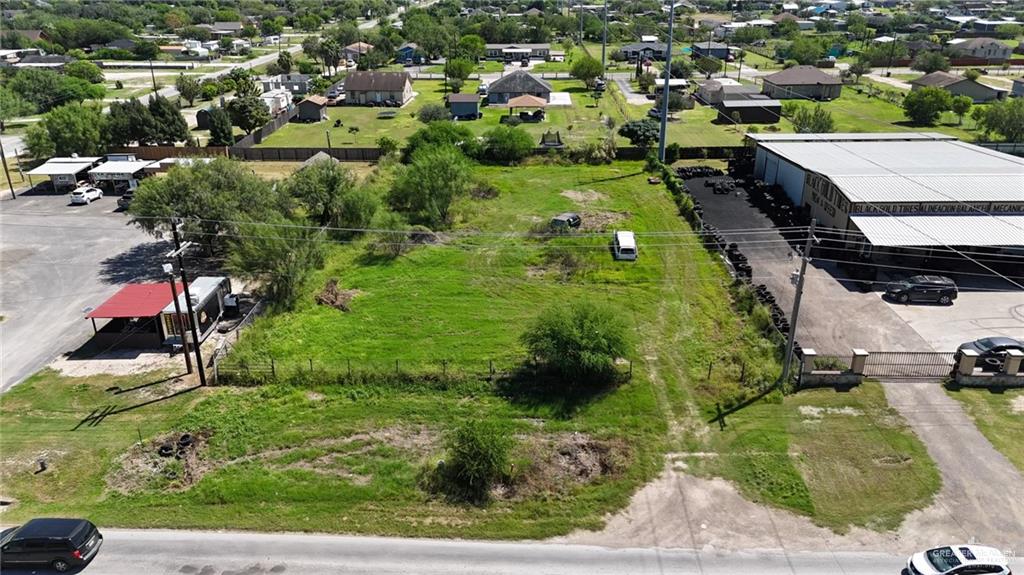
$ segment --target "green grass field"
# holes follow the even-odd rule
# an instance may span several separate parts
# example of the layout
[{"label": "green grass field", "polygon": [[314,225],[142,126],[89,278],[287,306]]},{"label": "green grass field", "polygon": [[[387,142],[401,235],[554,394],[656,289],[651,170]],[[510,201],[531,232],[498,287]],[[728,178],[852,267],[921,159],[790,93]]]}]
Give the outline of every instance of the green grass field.
[{"label": "green grass field", "polygon": [[960,401],[979,429],[998,451],[1004,454],[1017,468],[1024,472],[1024,390],[1014,390],[1010,389],[997,393],[982,389],[964,388],[948,392],[950,396]]},{"label": "green grass field", "polygon": [[[698,471],[734,480],[748,497],[803,513],[839,531],[852,524],[887,529],[910,509],[923,506],[938,484],[924,451],[889,408],[876,385],[846,393],[808,392],[782,400],[777,394],[729,417],[727,430],[701,430],[718,403],[726,404],[779,374],[775,348],[732,310],[725,271],[688,232],[663,186],[648,184],[638,161],[575,168],[537,164],[513,167],[477,166],[474,176],[501,190],[497,199],[461,199],[454,208],[454,227],[439,244],[422,246],[392,261],[366,256],[363,239],[331,245],[325,267],[312,277],[296,310],[257,319],[227,360],[230,365],[270,361],[291,380],[255,388],[208,388],[109,417],[96,426],[74,427],[88,413],[106,405],[131,406],[168,395],[170,382],[115,395],[105,390],[115,385],[127,389],[165,376],[66,378],[47,370],[0,397],[3,494],[18,501],[4,512],[6,522],[41,515],[80,515],[109,526],[227,528],[512,539],[550,537],[579,528],[596,529],[663,467],[665,451],[715,452]],[[500,373],[526,360],[519,337],[527,324],[553,302],[598,300],[623,311],[635,338],[630,379],[617,387],[574,402],[522,386],[524,379],[480,378],[492,361]],[[452,504],[431,496],[420,487],[421,472],[444,456],[440,440],[447,429],[469,418],[492,420],[517,440],[515,479],[486,508]],[[544,240],[521,236],[557,212],[578,210],[594,234]],[[639,234],[639,262],[612,262],[606,246],[611,229],[631,229]],[[159,459],[152,450],[183,430],[201,437],[198,454],[180,461]],[[603,454],[601,472],[582,476],[554,454],[572,440],[588,453]],[[351,359],[356,370],[399,371],[421,377],[329,385],[323,374],[343,374]],[[316,304],[313,298],[330,278],[356,293],[348,313]],[[38,456],[47,457],[51,471],[35,476],[31,471]],[[708,380],[707,363],[717,366]],[[438,374],[445,364],[451,379]]]}]

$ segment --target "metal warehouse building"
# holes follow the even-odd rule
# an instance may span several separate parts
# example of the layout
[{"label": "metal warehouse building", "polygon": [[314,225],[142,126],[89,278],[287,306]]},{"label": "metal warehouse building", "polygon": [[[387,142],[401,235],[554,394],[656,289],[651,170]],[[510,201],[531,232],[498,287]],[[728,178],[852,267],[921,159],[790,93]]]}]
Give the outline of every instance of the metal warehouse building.
[{"label": "metal warehouse building", "polygon": [[849,241],[857,244],[862,255],[877,247],[891,252],[906,248],[973,247],[993,253],[1012,251],[1019,253],[1024,244],[1024,159],[970,144],[939,133],[747,134],[755,147],[754,177],[779,186],[792,202],[824,226],[843,232]]}]

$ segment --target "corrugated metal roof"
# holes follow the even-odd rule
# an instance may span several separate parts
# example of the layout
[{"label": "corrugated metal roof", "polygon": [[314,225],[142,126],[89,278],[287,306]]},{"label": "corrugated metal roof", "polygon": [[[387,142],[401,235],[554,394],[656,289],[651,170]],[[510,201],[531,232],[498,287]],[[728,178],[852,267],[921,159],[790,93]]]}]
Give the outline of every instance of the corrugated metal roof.
[{"label": "corrugated metal roof", "polygon": [[1015,176],[997,175],[900,176],[896,175],[840,176],[830,178],[853,203],[894,202],[1024,202],[1024,173]]},{"label": "corrugated metal roof", "polygon": [[899,216],[868,215],[864,216],[851,216],[852,221],[874,246],[969,246],[973,247],[992,246],[1024,246],[1024,215],[1001,215],[997,217],[982,215],[919,215]]},{"label": "corrugated metal roof", "polygon": [[48,175],[71,174],[76,174],[89,168],[93,165],[93,162],[79,162],[75,163],[69,162],[47,162],[27,172],[30,175]]},{"label": "corrugated metal roof", "polygon": [[[163,308],[169,303],[173,303],[171,290],[169,282],[143,283],[126,285],[97,308],[87,314],[85,318],[137,318],[152,317],[160,313]],[[178,292],[183,291],[184,284],[176,281]]]},{"label": "corrugated metal roof", "polygon": [[[925,140],[956,140],[955,136],[931,132],[892,132],[888,133],[839,133],[817,134],[795,133],[767,133],[747,134],[748,138],[758,142],[791,141],[803,142],[842,141],[880,141],[893,140],[902,141]],[[718,79],[719,82],[725,79]]]},{"label": "corrugated metal roof", "polygon": [[151,161],[135,160],[137,161],[108,161],[88,171],[91,174],[133,174],[141,170],[152,163]]}]

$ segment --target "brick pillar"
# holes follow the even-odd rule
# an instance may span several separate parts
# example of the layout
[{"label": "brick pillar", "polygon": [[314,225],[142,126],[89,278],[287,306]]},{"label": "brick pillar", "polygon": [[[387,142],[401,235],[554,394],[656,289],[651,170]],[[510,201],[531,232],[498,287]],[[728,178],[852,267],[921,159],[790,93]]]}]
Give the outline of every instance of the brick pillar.
[{"label": "brick pillar", "polygon": [[973,374],[976,362],[979,355],[978,353],[972,350],[964,350],[960,355],[957,367],[957,374],[968,376]]},{"label": "brick pillar", "polygon": [[809,348],[803,348],[802,373],[807,374],[811,373],[814,368],[814,360],[817,355],[816,350]]},{"label": "brick pillar", "polygon": [[862,349],[858,349],[854,348],[852,352],[851,373],[858,375],[864,375],[866,360],[869,356],[868,352]]},{"label": "brick pillar", "polygon": [[1021,363],[1024,358],[1024,352],[1015,349],[1013,350],[1008,350],[1006,359],[1004,363],[1003,372],[1005,374],[1012,375],[1016,375],[1020,370]]}]

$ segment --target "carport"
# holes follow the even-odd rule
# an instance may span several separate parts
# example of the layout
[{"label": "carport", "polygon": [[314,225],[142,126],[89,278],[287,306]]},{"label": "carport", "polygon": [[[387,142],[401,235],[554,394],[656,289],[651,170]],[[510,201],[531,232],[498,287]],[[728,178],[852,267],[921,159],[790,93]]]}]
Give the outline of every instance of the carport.
[{"label": "carport", "polygon": [[[86,317],[92,321],[95,333],[94,340],[100,345],[106,347],[157,348],[162,346],[166,338],[164,322],[160,320],[161,312],[174,301],[170,284],[166,282],[160,283],[142,283],[126,285],[97,308],[87,313]],[[106,319],[110,321],[98,329],[95,319]],[[185,286],[177,281],[176,288],[180,294]]]},{"label": "carport", "polygon": [[101,157],[84,157],[72,156],[70,157],[58,157],[52,158],[43,164],[27,172],[30,185],[34,185],[31,180],[32,176],[44,176],[49,177],[56,192],[63,188],[75,188],[78,182],[86,178],[86,172],[102,159]]}]

